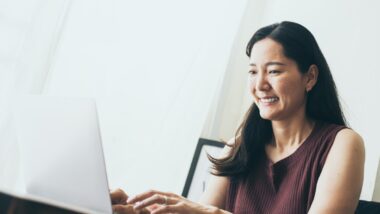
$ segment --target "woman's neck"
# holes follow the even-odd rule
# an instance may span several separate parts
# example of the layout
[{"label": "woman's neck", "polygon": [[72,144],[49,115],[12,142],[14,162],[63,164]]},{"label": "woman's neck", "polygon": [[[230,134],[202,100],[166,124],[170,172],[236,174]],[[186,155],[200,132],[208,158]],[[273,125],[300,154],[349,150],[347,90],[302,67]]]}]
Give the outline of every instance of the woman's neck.
[{"label": "woman's neck", "polygon": [[299,116],[292,119],[285,120],[281,121],[272,121],[272,125],[274,137],[271,145],[275,147],[280,151],[286,150],[288,148],[301,145],[303,142],[310,134],[313,129],[315,122],[309,119],[305,115],[302,117]]}]

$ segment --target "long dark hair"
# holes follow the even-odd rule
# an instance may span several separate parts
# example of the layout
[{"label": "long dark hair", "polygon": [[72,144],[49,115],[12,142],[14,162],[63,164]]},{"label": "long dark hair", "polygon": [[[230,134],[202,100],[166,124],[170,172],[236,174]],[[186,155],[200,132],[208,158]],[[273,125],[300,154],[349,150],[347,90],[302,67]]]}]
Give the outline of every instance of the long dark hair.
[{"label": "long dark hair", "polygon": [[[285,57],[295,60],[301,73],[306,73],[311,65],[316,65],[319,71],[318,80],[312,90],[308,92],[306,104],[306,116],[312,120],[341,125],[346,125],[345,118],[341,109],[335,84],[328,65],[312,33],[303,26],[294,22],[284,21],[284,22],[273,24],[259,29],[251,38],[246,48],[246,54],[250,58],[252,48],[255,43],[265,38],[270,38],[282,45]],[[244,120],[237,130],[235,136],[235,141],[233,145],[229,145],[231,148],[229,154],[225,157],[219,159],[209,156],[210,161],[213,163],[213,174],[220,176],[225,176],[236,177],[248,173],[255,163],[257,158],[264,153],[264,146],[271,140],[273,133],[271,121],[261,118],[258,107],[253,103],[247,112]]]}]

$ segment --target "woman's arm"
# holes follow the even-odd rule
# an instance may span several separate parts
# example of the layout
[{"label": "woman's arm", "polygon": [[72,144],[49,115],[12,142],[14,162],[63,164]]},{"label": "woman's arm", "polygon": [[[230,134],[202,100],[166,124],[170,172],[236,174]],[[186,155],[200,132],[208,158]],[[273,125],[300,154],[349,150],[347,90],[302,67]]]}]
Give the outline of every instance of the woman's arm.
[{"label": "woman's arm", "polygon": [[[226,177],[211,175],[210,179],[209,179],[207,187],[200,200],[200,203],[214,206],[223,209],[225,208],[225,203],[227,191],[229,184],[229,179]],[[228,153],[230,151],[230,147],[226,146],[225,146],[221,153],[220,157],[225,157]],[[231,139],[228,143],[229,144],[233,142]]]},{"label": "woman's arm", "polygon": [[225,203],[228,185],[229,185],[229,181],[228,178],[224,177],[220,177],[212,175],[208,183],[209,183],[207,188],[205,192],[203,194],[199,202],[202,204],[212,205],[213,206],[223,209],[225,208]]},{"label": "woman's arm", "polygon": [[361,191],[363,181],[365,154],[363,139],[357,133],[350,129],[344,129],[339,131],[328,155],[317,184],[315,196],[308,214],[345,214],[354,213],[358,203]]}]

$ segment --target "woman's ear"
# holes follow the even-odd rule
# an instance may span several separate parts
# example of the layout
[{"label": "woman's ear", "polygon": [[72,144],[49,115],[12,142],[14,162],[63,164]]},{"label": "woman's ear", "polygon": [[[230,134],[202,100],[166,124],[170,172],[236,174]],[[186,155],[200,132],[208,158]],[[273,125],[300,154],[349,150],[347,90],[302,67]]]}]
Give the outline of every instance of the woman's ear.
[{"label": "woman's ear", "polygon": [[306,91],[308,92],[312,90],[312,89],[315,85],[317,83],[319,71],[317,66],[314,64],[312,64],[309,68],[307,73],[306,74],[306,78],[307,82],[306,83]]}]

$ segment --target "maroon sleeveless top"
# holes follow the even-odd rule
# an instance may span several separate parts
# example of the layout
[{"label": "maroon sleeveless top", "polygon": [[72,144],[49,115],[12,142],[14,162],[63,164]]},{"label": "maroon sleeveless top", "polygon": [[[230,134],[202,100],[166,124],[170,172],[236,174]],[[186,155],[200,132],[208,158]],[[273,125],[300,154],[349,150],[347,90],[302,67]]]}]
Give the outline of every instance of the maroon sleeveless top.
[{"label": "maroon sleeveless top", "polygon": [[238,214],[305,214],[310,208],[315,194],[317,182],[330,149],[338,132],[347,127],[331,124],[325,124],[320,122],[316,124],[311,133],[293,154],[273,164],[264,154],[258,161],[254,168],[246,177],[239,179],[230,179],[230,185],[227,192],[226,205],[226,210]]}]

